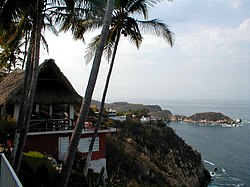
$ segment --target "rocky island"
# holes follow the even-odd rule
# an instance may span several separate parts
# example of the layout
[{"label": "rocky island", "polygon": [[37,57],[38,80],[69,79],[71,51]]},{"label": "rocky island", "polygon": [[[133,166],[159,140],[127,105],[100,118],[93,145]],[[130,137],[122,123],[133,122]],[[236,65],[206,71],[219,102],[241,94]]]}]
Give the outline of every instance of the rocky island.
[{"label": "rocky island", "polygon": [[194,123],[211,124],[217,124],[215,125],[225,124],[234,125],[239,123],[242,121],[239,119],[232,119],[229,117],[219,112],[205,112],[201,113],[197,113],[192,115],[188,117],[179,115],[172,115],[170,118],[171,121],[180,121],[190,123]]},{"label": "rocky island", "polygon": [[[190,116],[178,115],[174,115],[168,110],[164,110],[158,105],[151,105],[135,104],[124,102],[114,102],[116,103],[111,103],[104,105],[108,108],[111,108],[117,110],[118,112],[122,112],[132,110],[147,110],[149,116],[152,116],[160,118],[164,121],[177,121],[191,123],[214,124],[217,125],[227,124],[230,125],[234,125],[240,123],[241,123],[241,119],[232,119],[229,117],[219,112],[209,112],[197,113]],[[98,103],[94,103],[97,104],[98,106]]]}]

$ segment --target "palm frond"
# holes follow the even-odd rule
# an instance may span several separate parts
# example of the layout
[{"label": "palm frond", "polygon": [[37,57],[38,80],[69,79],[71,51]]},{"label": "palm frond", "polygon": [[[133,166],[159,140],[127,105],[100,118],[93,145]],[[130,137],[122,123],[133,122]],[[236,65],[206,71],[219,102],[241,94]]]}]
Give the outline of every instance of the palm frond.
[{"label": "palm frond", "polygon": [[[110,61],[111,57],[112,56],[115,43],[117,37],[117,33],[120,32],[114,28],[111,28],[109,31],[107,38],[107,40],[104,46],[103,53],[106,60]],[[99,42],[100,36],[101,35],[98,35],[91,40],[86,49],[85,55],[84,57],[86,61],[86,64],[88,64],[93,58]]]},{"label": "palm frond", "polygon": [[134,44],[137,48],[138,49],[140,48],[143,38],[141,34],[135,30],[131,30],[127,33],[127,37],[129,38],[130,43]]},{"label": "palm frond", "polygon": [[151,19],[153,20],[141,21],[137,20],[139,26],[141,31],[146,34],[150,34],[155,35],[159,37],[161,37],[171,46],[173,46],[174,40],[174,33],[173,33],[169,30],[168,25],[165,24],[160,21],[161,20],[155,19]]},{"label": "palm frond", "polygon": [[130,3],[128,5],[130,6],[126,7],[128,13],[129,12],[131,14],[137,13],[138,14],[142,14],[145,20],[146,19],[148,18],[148,8],[146,3],[145,0],[138,0],[134,1],[130,1]]},{"label": "palm frond", "polygon": [[43,47],[47,52],[48,54],[49,52],[49,47],[47,42],[44,36],[42,35],[41,34],[41,39]]},{"label": "palm frond", "polygon": [[155,6],[158,3],[164,0],[129,0],[126,8],[129,13],[132,14],[136,13],[138,14],[142,14],[144,18],[144,19],[148,19],[148,9]]},{"label": "palm frond", "polygon": [[127,17],[123,28],[122,27],[122,32],[121,32],[124,36],[129,38],[130,42],[133,44],[139,49],[140,46],[142,42],[142,38],[143,39],[139,28],[137,22],[134,18],[130,17]]},{"label": "palm frond", "polygon": [[92,38],[92,39],[88,45],[86,49],[86,50],[84,57],[87,65],[90,61],[91,61],[95,54],[95,52],[97,48],[100,38],[100,35],[95,36],[97,37]]},{"label": "palm frond", "polygon": [[53,33],[54,35],[58,36],[58,32],[55,26],[54,26],[52,18],[47,14],[44,14],[44,30],[46,28],[47,29]]},{"label": "palm frond", "polygon": [[72,24],[72,32],[75,40],[76,39],[84,39],[84,34],[85,36],[86,31],[92,31],[96,29],[101,28],[102,24],[101,20],[93,18],[91,19],[77,20],[73,26]]},{"label": "palm frond", "polygon": [[111,59],[113,52],[115,44],[116,39],[118,36],[119,31],[120,33],[120,29],[116,27],[114,27],[110,29],[109,32],[106,43],[104,47],[104,50],[103,51],[105,59],[109,62]]}]

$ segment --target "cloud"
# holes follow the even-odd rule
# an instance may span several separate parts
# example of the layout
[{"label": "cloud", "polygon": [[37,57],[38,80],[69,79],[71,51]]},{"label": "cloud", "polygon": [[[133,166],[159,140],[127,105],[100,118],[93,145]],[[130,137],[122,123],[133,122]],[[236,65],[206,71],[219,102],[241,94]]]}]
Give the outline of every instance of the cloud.
[{"label": "cloud", "polygon": [[[169,24],[171,29],[175,34],[175,44],[173,48],[169,47],[163,39],[152,36],[145,36],[141,47],[138,51],[135,46],[131,45],[126,38],[122,38],[119,44],[109,90],[108,98],[117,98],[126,100],[126,98],[211,98],[219,99],[224,98],[228,99],[233,98],[249,98],[250,82],[250,58],[249,54],[250,48],[250,21],[247,1],[231,0],[225,1],[217,0],[191,1],[177,0],[172,2],[162,3],[154,11],[153,18],[161,18],[165,23]],[[58,38],[53,37],[49,38],[49,43],[51,51],[49,57],[55,58],[57,64],[79,93],[83,95],[87,82],[92,63],[86,66],[83,58],[86,46],[81,42],[75,42],[69,34],[65,34]],[[95,99],[100,99],[109,64],[105,61],[103,61],[100,69],[94,96]],[[86,44],[93,36],[91,35],[86,38]]]},{"label": "cloud", "polygon": [[242,0],[230,0],[229,2],[231,6],[231,7],[236,9],[242,6],[243,2]]},{"label": "cloud", "polygon": [[[245,20],[240,24],[240,25],[238,29],[239,32],[243,32],[243,34],[245,34],[249,33],[250,31],[250,18],[249,18]],[[250,35],[249,34],[247,35],[248,37],[248,41],[250,37]]]},{"label": "cloud", "polygon": [[193,59],[197,59],[202,62],[207,61],[212,58],[214,62],[218,61],[226,63],[235,59],[235,55],[242,57],[242,62],[249,61],[249,55],[248,55],[250,48],[250,19],[246,19],[239,24],[237,28],[229,27],[203,27],[197,28],[191,32],[181,35],[178,40],[178,44],[183,52],[188,56]]}]

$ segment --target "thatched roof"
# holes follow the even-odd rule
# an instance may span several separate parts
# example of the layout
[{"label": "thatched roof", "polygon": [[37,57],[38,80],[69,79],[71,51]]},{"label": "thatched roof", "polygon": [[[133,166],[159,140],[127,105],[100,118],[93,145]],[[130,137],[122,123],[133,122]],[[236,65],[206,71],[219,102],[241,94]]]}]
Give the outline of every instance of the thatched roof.
[{"label": "thatched roof", "polygon": [[[77,93],[68,80],[63,74],[55,63],[53,59],[49,59],[44,61],[39,67],[40,68],[35,96],[34,103],[43,104],[75,104],[80,103],[82,97]],[[16,70],[7,76],[0,84],[0,105],[7,104],[20,103],[20,99],[23,81],[24,75],[24,71]]]}]

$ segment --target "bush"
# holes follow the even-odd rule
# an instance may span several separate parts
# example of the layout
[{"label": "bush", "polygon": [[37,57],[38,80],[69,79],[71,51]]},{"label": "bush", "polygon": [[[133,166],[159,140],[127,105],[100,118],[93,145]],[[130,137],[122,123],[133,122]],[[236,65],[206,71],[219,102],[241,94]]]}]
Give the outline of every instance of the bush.
[{"label": "bush", "polygon": [[39,186],[44,185],[48,186],[52,185],[52,183],[57,175],[57,173],[55,169],[50,162],[44,155],[38,152],[32,151],[31,152],[23,153],[23,157],[20,170],[20,179],[23,185],[26,186]]},{"label": "bush", "polygon": [[14,137],[16,126],[16,121],[15,121],[12,119],[0,119],[0,143],[7,143],[5,142],[9,139],[13,139]]},{"label": "bush", "polygon": [[0,144],[3,144],[1,145],[0,146],[0,152],[4,152],[6,155],[7,157],[10,153],[11,148],[12,144],[12,141],[14,138],[15,131],[16,127],[16,123],[13,119],[7,118],[4,118],[0,119]]}]

